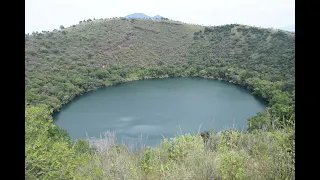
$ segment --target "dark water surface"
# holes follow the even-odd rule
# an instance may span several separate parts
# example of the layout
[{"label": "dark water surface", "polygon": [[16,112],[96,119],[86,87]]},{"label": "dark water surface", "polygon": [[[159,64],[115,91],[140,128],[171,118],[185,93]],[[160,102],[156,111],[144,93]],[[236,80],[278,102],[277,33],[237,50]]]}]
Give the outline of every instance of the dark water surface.
[{"label": "dark water surface", "polygon": [[149,145],[153,145],[161,141],[162,135],[166,137],[172,137],[180,132],[180,128],[183,133],[197,133],[200,127],[201,131],[213,128],[218,131],[227,127],[232,127],[234,123],[237,129],[242,129],[246,128],[248,118],[265,109],[266,103],[250,94],[245,88],[226,82],[208,79],[198,78],[169,78],[167,79],[158,79],[130,82],[110,87],[102,88],[92,92],[87,93],[75,99],[62,108],[60,112],[54,115],[54,123],[64,129],[67,130],[72,138],[86,138],[86,133],[91,137],[100,137],[101,133],[108,130],[116,132],[118,141],[123,141],[132,144],[136,143],[140,144],[141,136],[143,144]]}]

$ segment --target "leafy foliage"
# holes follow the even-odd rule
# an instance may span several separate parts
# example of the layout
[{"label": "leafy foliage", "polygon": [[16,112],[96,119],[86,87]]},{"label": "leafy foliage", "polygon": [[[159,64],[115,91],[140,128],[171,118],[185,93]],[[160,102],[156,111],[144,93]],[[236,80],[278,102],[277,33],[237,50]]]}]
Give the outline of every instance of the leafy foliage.
[{"label": "leafy foliage", "polygon": [[69,147],[69,139],[68,134],[58,130],[57,127],[52,124],[52,120],[49,112],[43,107],[30,106],[32,107],[27,107],[25,112],[26,116],[25,123],[25,148],[26,160],[25,158],[26,179],[59,179],[57,178],[67,179],[71,178],[77,166],[89,160],[90,156],[85,152],[76,154],[76,151],[72,148]]}]

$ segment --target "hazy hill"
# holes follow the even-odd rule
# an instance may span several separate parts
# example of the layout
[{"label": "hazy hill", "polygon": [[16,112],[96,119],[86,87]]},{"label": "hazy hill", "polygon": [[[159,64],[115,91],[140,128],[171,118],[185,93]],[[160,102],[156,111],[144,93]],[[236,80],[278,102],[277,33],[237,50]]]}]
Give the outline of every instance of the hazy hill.
[{"label": "hazy hill", "polygon": [[286,26],[285,26],[278,28],[284,30],[288,31],[295,32],[295,25],[288,25]]},{"label": "hazy hill", "polygon": [[152,18],[154,19],[158,19],[165,18],[165,17],[158,15],[157,15]]},{"label": "hazy hill", "polygon": [[150,16],[146,15],[147,14],[139,13],[135,13],[125,16],[125,18],[145,18],[158,19],[165,18],[159,15],[153,16],[154,17]]}]

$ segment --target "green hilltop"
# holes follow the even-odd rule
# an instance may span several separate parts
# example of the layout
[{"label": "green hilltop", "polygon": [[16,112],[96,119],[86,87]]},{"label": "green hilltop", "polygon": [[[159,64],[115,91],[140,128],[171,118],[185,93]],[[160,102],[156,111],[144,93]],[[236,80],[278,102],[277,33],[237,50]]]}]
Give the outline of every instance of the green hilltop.
[{"label": "green hilltop", "polygon": [[[294,179],[295,133],[295,33],[273,29],[267,29],[238,24],[208,27],[161,19],[157,20],[143,19],[112,18],[81,21],[76,25],[65,28],[61,25],[60,30],[37,32],[25,35],[25,129],[26,156],[25,161],[26,179],[172,179],[290,179]],[[109,86],[124,82],[144,79],[194,76],[228,81],[248,88],[255,94],[265,99],[269,104],[266,110],[248,119],[248,131],[227,130],[220,132],[211,131],[192,135],[181,135],[171,139],[166,139],[156,148],[144,148],[136,152],[129,152],[126,146],[112,143],[102,151],[96,143],[109,142],[107,138],[99,141],[85,140],[72,140],[66,132],[53,124],[51,115],[75,97],[100,87]],[[109,140],[113,138],[110,134]]]}]

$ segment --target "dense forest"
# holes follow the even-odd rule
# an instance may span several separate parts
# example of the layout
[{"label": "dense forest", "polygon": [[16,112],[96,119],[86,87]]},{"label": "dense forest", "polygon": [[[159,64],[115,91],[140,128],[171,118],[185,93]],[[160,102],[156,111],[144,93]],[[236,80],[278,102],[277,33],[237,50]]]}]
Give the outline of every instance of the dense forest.
[{"label": "dense forest", "polygon": [[[295,133],[295,33],[273,29],[267,29],[237,24],[207,27],[166,20],[113,18],[109,19],[88,19],[66,28],[61,25],[59,30],[37,32],[25,35],[25,160],[26,179],[271,179],[294,179]],[[113,133],[107,133],[105,138],[97,140],[72,140],[66,131],[52,124],[52,114],[58,111],[62,106],[81,94],[102,87],[130,81],[154,78],[181,77],[192,76],[228,81],[246,87],[269,103],[267,109],[248,119],[248,130],[244,131],[229,129],[219,132],[211,131],[194,134],[181,135],[171,139],[165,139],[155,148],[146,147],[136,152],[132,152],[124,145],[115,143]]]}]

